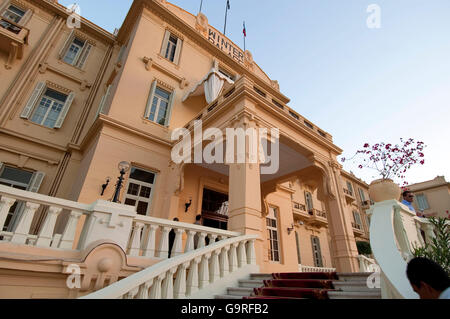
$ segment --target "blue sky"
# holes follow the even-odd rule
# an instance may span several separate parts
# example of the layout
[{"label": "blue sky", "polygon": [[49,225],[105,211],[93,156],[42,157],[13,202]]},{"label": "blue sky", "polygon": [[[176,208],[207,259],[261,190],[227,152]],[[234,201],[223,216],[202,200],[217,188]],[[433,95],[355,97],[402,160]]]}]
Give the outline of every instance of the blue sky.
[{"label": "blue sky", "polygon": [[[230,0],[231,8],[228,15],[227,36],[243,48],[242,22],[246,20],[247,34],[246,47],[252,52],[254,59],[272,79],[279,81],[282,92],[291,99],[289,106],[334,136],[334,143],[344,150],[343,156],[349,157],[366,142],[372,143],[383,141],[395,144],[401,138],[413,138],[424,141],[428,146],[425,150],[426,165],[413,168],[406,174],[408,182],[413,183],[432,179],[438,175],[444,175],[449,182],[450,176],[450,128],[450,0],[347,0],[343,1],[327,0],[287,0],[279,1],[257,0]],[[110,32],[121,25],[131,4],[132,0],[78,0],[82,15]],[[209,23],[218,29],[223,30],[226,0],[204,0],[202,12],[208,17]],[[366,11],[369,4],[378,4],[381,9],[381,29],[369,29],[365,23],[369,15]],[[171,2],[194,14],[199,10],[200,0],[172,0]],[[371,172],[359,170],[356,164],[345,163],[344,167],[369,182],[378,177]],[[69,5],[74,1],[61,0],[62,5]]]}]

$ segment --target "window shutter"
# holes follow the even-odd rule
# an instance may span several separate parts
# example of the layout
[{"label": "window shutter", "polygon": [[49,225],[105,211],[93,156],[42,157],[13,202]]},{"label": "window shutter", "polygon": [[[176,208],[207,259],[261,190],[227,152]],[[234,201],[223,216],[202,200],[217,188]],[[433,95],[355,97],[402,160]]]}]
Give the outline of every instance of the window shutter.
[{"label": "window shutter", "polygon": [[104,106],[110,94],[110,92],[112,85],[109,85],[105,94],[102,98],[98,109],[97,114],[95,118],[97,118],[103,111]]},{"label": "window shutter", "polygon": [[174,61],[173,62],[178,65],[179,63],[180,56],[183,42],[182,40],[178,38],[177,41],[177,45],[175,53]]},{"label": "window shutter", "polygon": [[2,17],[4,12],[3,11],[10,5],[10,1],[6,1],[1,4],[0,5],[0,15],[1,13]]},{"label": "window shutter", "polygon": [[169,126],[171,116],[173,105],[174,100],[175,96],[175,91],[173,91],[170,96],[168,106],[168,111],[165,122],[165,126]]},{"label": "window shutter", "polygon": [[151,108],[153,99],[155,93],[157,81],[155,80],[152,84],[149,94],[149,95],[146,107],[145,113],[144,117],[148,119],[150,115]]},{"label": "window shutter", "polygon": [[33,192],[36,193],[38,192],[45,176],[45,173],[43,172],[35,172],[32,177],[29,185],[27,189],[27,191]]},{"label": "window shutter", "polygon": [[81,70],[83,68],[86,62],[92,48],[92,45],[86,42],[86,44],[83,49],[83,51],[79,60],[77,64],[77,68],[78,66]]},{"label": "window shutter", "polygon": [[0,172],[1,172],[4,165],[4,163],[2,162],[0,162]]},{"label": "window shutter", "polygon": [[68,97],[59,117],[56,123],[54,128],[61,128],[62,125],[70,107],[74,99],[76,93],[72,92],[68,95]]},{"label": "window shutter", "polygon": [[30,19],[32,15],[33,11],[30,9],[28,9],[25,13],[24,15],[19,22],[18,25],[22,26],[26,25],[26,24]]},{"label": "window shutter", "polygon": [[165,34],[161,50],[161,56],[165,57],[166,52],[169,40],[170,34],[170,32],[166,30],[165,33]]},{"label": "window shutter", "polygon": [[66,53],[72,41],[74,33],[74,30],[72,30],[67,39],[66,39],[64,44],[59,53],[59,58],[62,59]]},{"label": "window shutter", "polygon": [[43,82],[39,82],[36,86],[24,109],[23,110],[20,117],[23,118],[28,119],[34,107],[37,103],[38,100],[42,94],[46,87],[46,84]]}]

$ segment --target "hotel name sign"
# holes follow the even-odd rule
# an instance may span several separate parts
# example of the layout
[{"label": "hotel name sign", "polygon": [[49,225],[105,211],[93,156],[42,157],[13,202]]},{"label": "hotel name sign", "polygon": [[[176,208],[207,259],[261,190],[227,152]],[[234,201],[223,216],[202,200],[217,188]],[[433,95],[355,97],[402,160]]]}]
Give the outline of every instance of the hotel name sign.
[{"label": "hotel name sign", "polygon": [[208,28],[208,40],[218,48],[220,49],[227,54],[233,59],[242,64],[244,64],[244,54],[242,50],[236,46],[230,41],[221,34],[214,29],[210,28]]}]

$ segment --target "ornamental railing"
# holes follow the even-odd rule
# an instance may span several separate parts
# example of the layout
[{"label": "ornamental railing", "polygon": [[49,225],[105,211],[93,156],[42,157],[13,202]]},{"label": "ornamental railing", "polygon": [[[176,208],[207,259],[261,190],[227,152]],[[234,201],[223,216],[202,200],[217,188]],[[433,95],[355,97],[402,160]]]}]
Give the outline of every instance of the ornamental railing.
[{"label": "ornamental railing", "polygon": [[382,292],[382,297],[390,299],[406,298],[411,299],[417,299],[418,295],[413,290],[406,276],[407,263],[413,258],[413,251],[414,247],[421,247],[427,242],[431,242],[433,237],[435,237],[433,226],[426,218],[419,218],[404,205],[397,201],[392,200],[376,203],[368,210],[371,215],[370,234],[370,241],[372,249],[376,262],[381,267]]},{"label": "ornamental railing", "polygon": [[303,264],[299,264],[299,272],[336,272],[336,268],[319,267],[302,265]]},{"label": "ornamental railing", "polygon": [[208,289],[221,279],[226,279],[235,272],[246,268],[246,266],[256,265],[255,248],[256,235],[246,235],[223,240],[193,251],[188,252],[161,262],[137,273],[96,292],[83,297],[80,299],[174,299],[193,298],[199,291]]}]

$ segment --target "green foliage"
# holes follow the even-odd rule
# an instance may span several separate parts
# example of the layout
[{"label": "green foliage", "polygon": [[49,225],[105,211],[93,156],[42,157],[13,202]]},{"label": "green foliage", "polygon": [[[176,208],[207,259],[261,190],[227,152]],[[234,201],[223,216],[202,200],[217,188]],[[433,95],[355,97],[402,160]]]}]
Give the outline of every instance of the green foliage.
[{"label": "green foliage", "polygon": [[369,243],[364,241],[360,241],[356,242],[356,243],[359,255],[371,255],[372,253],[371,247]]},{"label": "green foliage", "polygon": [[432,243],[426,243],[424,247],[413,247],[413,253],[415,257],[424,257],[430,259],[434,261],[443,267],[450,276],[450,224],[446,218],[430,218],[429,221],[434,225],[435,238],[433,238]]}]

